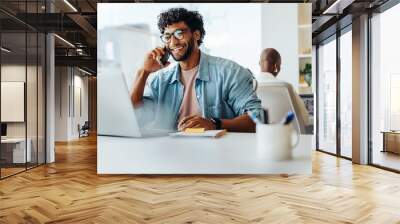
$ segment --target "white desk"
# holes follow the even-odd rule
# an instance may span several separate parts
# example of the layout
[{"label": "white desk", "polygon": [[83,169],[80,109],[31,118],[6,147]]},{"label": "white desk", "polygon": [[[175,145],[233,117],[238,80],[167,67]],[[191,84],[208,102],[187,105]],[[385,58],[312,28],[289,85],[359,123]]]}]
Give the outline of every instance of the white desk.
[{"label": "white desk", "polygon": [[312,135],[302,135],[299,144],[293,151],[293,160],[268,162],[264,155],[257,152],[256,134],[248,133],[228,133],[219,139],[207,138],[166,137],[146,138],[127,138],[98,136],[97,141],[97,170],[98,174],[280,174],[284,173],[293,174],[311,174],[312,170],[311,157],[311,147]]},{"label": "white desk", "polygon": [[[13,146],[12,150],[12,154],[13,160],[12,158],[12,163],[25,163],[25,159],[26,160],[28,160],[26,162],[31,162],[31,145],[32,143],[30,138],[27,138],[27,143],[26,155],[25,152],[25,138],[7,138],[5,139],[1,139],[1,144],[7,147],[10,146],[8,145]],[[2,149],[2,151],[5,150],[6,149]]]}]

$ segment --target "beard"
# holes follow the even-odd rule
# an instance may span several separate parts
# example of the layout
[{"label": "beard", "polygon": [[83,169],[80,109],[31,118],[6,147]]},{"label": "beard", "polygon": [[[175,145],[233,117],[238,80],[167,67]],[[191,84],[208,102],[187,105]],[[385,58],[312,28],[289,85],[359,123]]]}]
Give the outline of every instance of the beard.
[{"label": "beard", "polygon": [[[172,52],[171,54],[175,61],[184,61],[188,59],[192,53],[193,52],[194,42],[195,41],[193,37],[192,37],[188,43],[186,51],[184,52],[182,56],[178,57],[180,56],[175,57],[175,56]],[[169,52],[171,52],[170,48],[169,50],[168,48]]]}]

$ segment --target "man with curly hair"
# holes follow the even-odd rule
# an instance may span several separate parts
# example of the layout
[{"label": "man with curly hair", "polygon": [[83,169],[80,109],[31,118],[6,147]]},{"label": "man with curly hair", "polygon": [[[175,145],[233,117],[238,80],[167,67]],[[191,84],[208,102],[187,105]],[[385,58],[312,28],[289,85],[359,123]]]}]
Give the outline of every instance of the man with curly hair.
[{"label": "man with curly hair", "polygon": [[[159,127],[182,130],[189,128],[205,128],[206,130],[225,129],[229,131],[246,132],[255,132],[255,125],[245,112],[252,111],[257,117],[261,118],[261,102],[257,97],[252,88],[253,80],[252,74],[246,69],[232,61],[225,59],[208,55],[199,49],[205,35],[202,17],[197,11],[190,11],[184,8],[172,8],[158,15],[158,25],[165,48],[161,47],[156,48],[147,54],[143,65],[138,71],[131,95],[132,104],[141,115],[138,117],[146,117]],[[168,51],[178,64],[164,68],[159,59],[164,55]],[[168,61],[165,66],[169,65]]]}]

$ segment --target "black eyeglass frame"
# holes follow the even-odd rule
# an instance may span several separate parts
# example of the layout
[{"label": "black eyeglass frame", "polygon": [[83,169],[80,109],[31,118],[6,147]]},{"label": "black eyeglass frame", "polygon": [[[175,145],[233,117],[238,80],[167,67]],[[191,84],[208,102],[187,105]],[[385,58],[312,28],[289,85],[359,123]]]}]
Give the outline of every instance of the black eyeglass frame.
[{"label": "black eyeglass frame", "polygon": [[[169,43],[171,39],[172,35],[173,36],[177,39],[179,40],[183,39],[184,35],[184,33],[188,30],[190,29],[176,29],[174,32],[170,33],[165,33],[161,35],[160,36],[161,41],[164,43]],[[167,40],[166,37],[166,36],[169,36]]]}]

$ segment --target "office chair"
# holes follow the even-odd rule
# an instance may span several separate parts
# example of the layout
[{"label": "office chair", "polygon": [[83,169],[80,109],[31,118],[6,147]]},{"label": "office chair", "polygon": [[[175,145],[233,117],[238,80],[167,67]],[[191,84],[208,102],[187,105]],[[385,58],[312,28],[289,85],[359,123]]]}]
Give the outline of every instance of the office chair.
[{"label": "office chair", "polygon": [[90,128],[89,121],[85,121],[85,122],[80,128],[80,125],[78,124],[79,138],[82,137],[86,137],[90,134],[88,133]]},{"label": "office chair", "polygon": [[307,134],[309,129],[307,126],[308,122],[301,116],[301,110],[296,103],[296,96],[292,86],[290,84],[283,82],[268,82],[264,83],[259,83],[257,90],[257,95],[262,102],[262,107],[268,110],[269,123],[277,123],[281,121],[283,117],[287,115],[288,111],[292,111],[296,114],[295,119],[294,127],[299,133],[303,134]]}]

